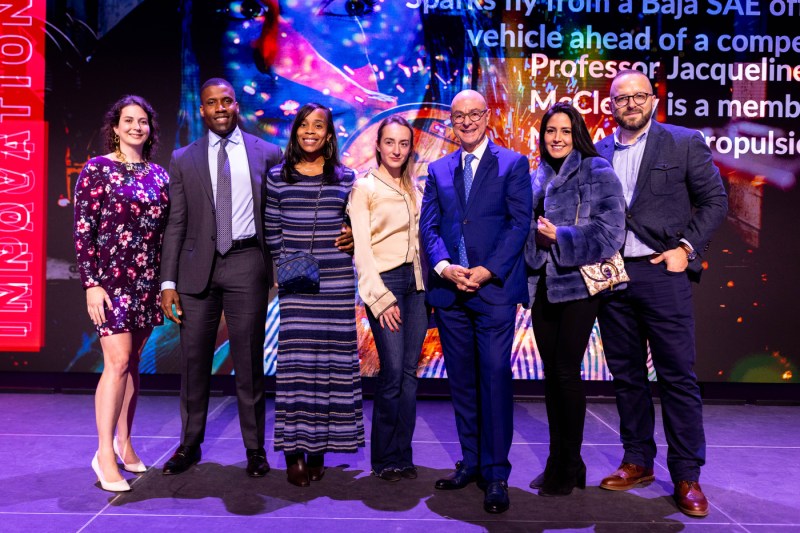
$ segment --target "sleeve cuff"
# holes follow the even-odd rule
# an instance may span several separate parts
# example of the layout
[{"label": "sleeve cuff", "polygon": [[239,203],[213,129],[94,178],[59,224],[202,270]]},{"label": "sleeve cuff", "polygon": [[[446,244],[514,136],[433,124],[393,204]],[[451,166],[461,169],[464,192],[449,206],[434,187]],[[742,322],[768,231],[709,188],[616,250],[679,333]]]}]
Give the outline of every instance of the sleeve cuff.
[{"label": "sleeve cuff", "polygon": [[172,281],[163,281],[161,284],[161,291],[163,291],[169,289],[176,290],[176,282]]},{"label": "sleeve cuff", "polygon": [[444,269],[451,265],[450,261],[446,260],[442,260],[434,266],[434,271],[442,278],[443,274]]},{"label": "sleeve cuff", "polygon": [[375,318],[379,317],[384,311],[398,302],[391,291],[387,291],[384,295],[371,305],[370,306],[370,310]]}]

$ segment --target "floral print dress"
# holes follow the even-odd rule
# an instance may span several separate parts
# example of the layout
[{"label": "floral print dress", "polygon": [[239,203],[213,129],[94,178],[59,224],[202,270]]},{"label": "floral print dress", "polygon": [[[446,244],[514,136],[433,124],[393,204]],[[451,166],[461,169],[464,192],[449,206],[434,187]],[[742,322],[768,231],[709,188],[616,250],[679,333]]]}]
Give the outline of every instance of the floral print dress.
[{"label": "floral print dress", "polygon": [[77,256],[77,265],[84,289],[102,285],[112,301],[112,310],[105,309],[106,322],[97,327],[99,337],[150,328],[161,324],[159,268],[162,240],[168,212],[168,174],[161,166],[151,163],[119,163],[102,155],[89,160],[83,169],[76,184],[74,199],[74,239]]}]

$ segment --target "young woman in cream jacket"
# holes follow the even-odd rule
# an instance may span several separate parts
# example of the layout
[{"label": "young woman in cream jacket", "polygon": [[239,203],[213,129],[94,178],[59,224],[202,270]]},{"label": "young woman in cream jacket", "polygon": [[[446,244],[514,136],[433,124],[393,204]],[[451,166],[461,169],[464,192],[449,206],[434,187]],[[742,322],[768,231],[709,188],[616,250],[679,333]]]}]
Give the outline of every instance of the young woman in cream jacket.
[{"label": "young woman in cream jacket", "polygon": [[411,445],[416,415],[417,366],[428,323],[420,257],[418,231],[421,194],[411,173],[413,158],[413,131],[406,119],[392,115],[380,123],[376,143],[376,159],[379,167],[356,181],[352,189],[348,208],[353,234],[359,294],[364,302],[378,353],[380,367],[374,399],[371,441],[371,462],[373,474],[387,481],[417,478],[417,472],[413,462]]}]

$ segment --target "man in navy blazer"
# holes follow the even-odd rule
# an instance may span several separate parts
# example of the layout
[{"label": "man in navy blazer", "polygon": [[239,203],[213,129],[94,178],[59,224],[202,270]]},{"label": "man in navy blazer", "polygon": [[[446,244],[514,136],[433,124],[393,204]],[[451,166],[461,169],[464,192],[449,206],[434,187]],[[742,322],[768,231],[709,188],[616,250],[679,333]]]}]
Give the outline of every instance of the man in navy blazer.
[{"label": "man in navy blazer", "polygon": [[461,489],[473,481],[485,483],[484,510],[493,513],[503,513],[509,506],[507,482],[511,467],[508,459],[513,427],[513,404],[510,357],[514,335],[517,304],[528,302],[525,266],[522,252],[529,231],[532,209],[532,197],[528,161],[524,156],[491,143],[486,136],[489,112],[485,99],[476,91],[466,90],[457,94],[450,105],[454,133],[461,143],[461,149],[430,164],[421,210],[420,235],[431,267],[427,292],[428,302],[434,307],[448,375],[462,455],[454,473],[436,482],[436,489]]},{"label": "man in navy blazer", "polygon": [[[200,460],[208,407],[212,366],[219,322],[224,311],[234,369],[241,431],[246,450],[248,476],[261,478],[269,469],[265,449],[265,410],[263,352],[269,289],[272,285],[272,262],[264,245],[262,216],[264,211],[266,172],[280,160],[280,148],[238,129],[238,105],[233,87],[225,80],[213,77],[202,86],[200,113],[209,131],[207,135],[173,153],[169,167],[170,181],[170,213],[164,237],[161,268],[162,308],[167,318],[180,324],[181,366],[181,388],[180,403],[182,426],[180,446],[164,466],[163,474],[179,474]],[[227,188],[226,199],[220,194]]]},{"label": "man in navy blazer", "polygon": [[693,367],[695,360],[695,330],[690,281],[698,281],[703,268],[699,254],[707,250],[711,234],[724,220],[727,210],[727,197],[720,175],[702,135],[694,130],[658,123],[652,119],[657,103],[650,80],[639,71],[620,71],[612,82],[610,92],[613,115],[618,125],[614,135],[597,142],[598,153],[612,163],[623,186],[626,202],[626,238],[623,254],[631,281],[625,290],[612,293],[601,303],[599,322],[606,359],[614,380],[624,454],[620,468],[601,481],[601,487],[610,490],[627,490],[639,484],[654,481],[653,465],[656,452],[654,437],[654,409],[646,365],[648,344],[658,380],[665,433],[668,446],[667,464],[674,486],[674,496],[679,509],[687,515],[700,517],[708,515],[708,503],[699,483],[700,468],[705,463],[705,441],[702,418],[702,400]]}]

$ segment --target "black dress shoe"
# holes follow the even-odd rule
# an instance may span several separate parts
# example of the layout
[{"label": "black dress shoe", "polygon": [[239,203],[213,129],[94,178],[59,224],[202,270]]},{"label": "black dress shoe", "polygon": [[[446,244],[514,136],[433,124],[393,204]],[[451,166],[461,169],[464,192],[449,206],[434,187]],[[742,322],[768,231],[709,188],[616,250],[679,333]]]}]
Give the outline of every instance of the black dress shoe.
[{"label": "black dress shoe", "polygon": [[487,487],[484,502],[484,510],[489,513],[497,514],[505,512],[509,507],[509,500],[507,484],[505,481],[495,481],[489,483]]},{"label": "black dress shoe", "polygon": [[199,446],[187,446],[181,445],[165,464],[162,470],[163,475],[175,475],[186,471],[193,465],[200,461],[201,457],[201,451]]},{"label": "black dress shoe", "polygon": [[260,449],[249,449],[246,451],[247,461],[246,471],[249,476],[257,478],[265,476],[269,472],[270,468],[266,456],[266,451],[262,448]]},{"label": "black dress shoe", "polygon": [[402,478],[407,479],[416,479],[418,476],[418,471],[415,466],[412,466],[401,469],[399,472]]},{"label": "black dress shoe", "polygon": [[469,471],[463,464],[460,460],[456,465],[456,471],[444,478],[437,480],[434,487],[439,490],[453,490],[462,489],[472,482],[476,481],[478,477],[476,472]]},{"label": "black dress shoe", "polygon": [[400,471],[393,468],[384,468],[380,473],[372,472],[375,476],[385,481],[394,482],[400,481],[402,478]]}]

